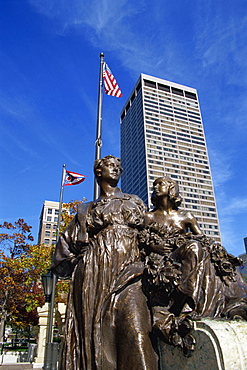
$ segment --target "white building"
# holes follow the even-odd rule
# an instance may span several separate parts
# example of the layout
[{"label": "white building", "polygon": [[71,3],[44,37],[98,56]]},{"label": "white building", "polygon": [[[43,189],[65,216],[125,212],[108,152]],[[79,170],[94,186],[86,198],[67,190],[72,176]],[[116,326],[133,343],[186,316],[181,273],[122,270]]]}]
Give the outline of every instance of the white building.
[{"label": "white building", "polygon": [[40,217],[40,222],[38,240],[38,244],[42,244],[43,243],[47,245],[57,244],[56,243],[56,234],[58,218],[59,210],[59,202],[51,201],[45,201],[43,205]]},{"label": "white building", "polygon": [[216,241],[221,241],[215,198],[201,113],[196,89],[147,75],[141,74],[121,113],[121,158],[124,171],[122,176],[121,185],[123,191],[139,195],[150,209],[151,204],[152,183],[156,178],[167,175],[178,181],[183,199],[182,207],[191,211],[195,215],[202,230]]}]

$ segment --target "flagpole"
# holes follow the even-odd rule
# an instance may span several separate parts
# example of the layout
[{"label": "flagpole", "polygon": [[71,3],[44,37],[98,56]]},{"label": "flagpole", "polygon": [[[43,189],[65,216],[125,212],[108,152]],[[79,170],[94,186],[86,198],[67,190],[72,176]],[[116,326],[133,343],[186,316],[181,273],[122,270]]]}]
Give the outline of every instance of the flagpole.
[{"label": "flagpole", "polygon": [[62,206],[63,202],[63,192],[65,179],[66,173],[66,165],[64,164],[63,163],[62,176],[60,190],[59,204],[59,208],[58,219],[57,228],[56,241],[58,242],[59,237],[59,233],[61,221]]},{"label": "flagpole", "polygon": [[[56,287],[57,279],[56,275],[52,274],[52,289],[50,301],[49,312],[48,328],[47,337],[44,366],[43,369],[46,370],[52,370],[57,368],[57,349],[52,339],[53,335],[53,321],[55,301],[55,291]],[[60,190],[59,205],[59,209],[57,226],[56,239],[57,243],[59,238],[59,233],[61,221],[61,216],[63,200],[63,194],[64,184],[66,173],[66,165],[64,164],[63,166],[61,183]]]},{"label": "flagpole", "polygon": [[[103,85],[103,69],[104,57],[104,53],[100,53],[100,69],[99,80],[98,99],[98,103],[97,124],[96,139],[95,144],[96,148],[95,153],[95,160],[97,160],[101,158],[102,137],[102,99],[103,93],[102,89]],[[99,196],[99,187],[95,178],[94,185],[94,200],[96,200]]]}]

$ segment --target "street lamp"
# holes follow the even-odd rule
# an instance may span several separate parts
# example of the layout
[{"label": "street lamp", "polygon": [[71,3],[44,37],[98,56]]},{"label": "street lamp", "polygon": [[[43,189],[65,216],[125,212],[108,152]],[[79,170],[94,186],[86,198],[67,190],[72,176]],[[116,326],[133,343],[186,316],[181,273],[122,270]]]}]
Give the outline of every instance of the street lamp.
[{"label": "street lamp", "polygon": [[51,302],[52,286],[52,274],[50,270],[48,273],[41,276],[42,280],[43,287],[45,295],[45,302],[49,303]]},{"label": "street lamp", "polygon": [[55,290],[56,286],[57,278],[50,270],[49,272],[41,277],[45,295],[46,300],[49,304],[48,330],[47,335],[47,339],[45,351],[44,367],[42,368],[45,370],[57,370],[57,358],[58,344],[52,342],[53,326],[53,318],[55,299]]},{"label": "street lamp", "polygon": [[[52,339],[53,333],[53,317],[55,302],[55,290],[57,281],[57,277],[50,270],[47,274],[42,276],[42,280],[45,294],[46,298],[46,302],[49,302],[49,318],[48,325],[47,340],[46,344],[45,353],[44,365],[43,370],[57,370],[58,347],[58,343],[53,343]],[[59,209],[57,227],[57,236],[56,241],[58,242],[59,238],[59,234],[61,219],[62,204],[64,183],[66,172],[66,168],[65,163],[63,166],[61,183],[60,192],[59,205]]]}]

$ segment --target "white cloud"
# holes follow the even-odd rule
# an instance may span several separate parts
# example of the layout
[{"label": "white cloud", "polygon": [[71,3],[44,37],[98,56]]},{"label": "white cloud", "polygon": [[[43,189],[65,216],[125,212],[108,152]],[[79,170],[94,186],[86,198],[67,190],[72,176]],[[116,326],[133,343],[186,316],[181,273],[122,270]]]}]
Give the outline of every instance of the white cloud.
[{"label": "white cloud", "polygon": [[232,156],[229,152],[225,153],[223,153],[220,149],[214,149],[210,148],[210,158],[213,180],[215,188],[219,188],[232,178],[234,174],[232,170],[231,165],[233,157]]},{"label": "white cloud", "polygon": [[245,235],[239,235],[238,231],[233,229],[234,221],[233,217],[228,216],[230,217],[223,217],[222,220],[221,229],[222,245],[226,248],[228,252],[234,255],[240,255],[238,254],[244,253],[244,248],[243,239]]},{"label": "white cloud", "polygon": [[240,198],[236,197],[227,202],[227,203],[223,209],[221,211],[225,216],[232,215],[247,215],[247,198]]},{"label": "white cloud", "polygon": [[240,13],[240,7],[236,7],[234,2],[217,2],[209,0],[206,2],[197,2],[197,10],[196,8],[197,19],[195,27],[196,52],[201,60],[204,73],[210,73],[212,66],[214,69],[213,73],[217,73],[227,79],[228,83],[239,85],[244,85],[247,81],[247,77],[246,68],[247,64],[246,53],[246,45],[245,41],[247,36],[247,30],[246,23],[247,21],[246,12]]},{"label": "white cloud", "polygon": [[[135,77],[142,71],[147,73],[154,74],[160,71],[172,69],[176,70],[177,61],[180,59],[175,56],[179,53],[178,43],[176,49],[176,41],[172,36],[171,29],[165,20],[167,16],[165,10],[164,6],[158,5],[150,6],[146,0],[134,2],[127,0],[121,0],[113,2],[110,0],[93,0],[89,2],[78,0],[73,0],[70,2],[63,0],[29,0],[30,2],[38,12],[51,18],[58,24],[60,34],[66,33],[72,28],[76,28],[83,31],[85,37],[96,47],[109,52],[113,51],[124,66],[135,73]],[[160,23],[159,28],[155,26],[154,18],[157,17],[157,13],[162,13],[163,22]],[[175,46],[176,52],[173,51]]]}]

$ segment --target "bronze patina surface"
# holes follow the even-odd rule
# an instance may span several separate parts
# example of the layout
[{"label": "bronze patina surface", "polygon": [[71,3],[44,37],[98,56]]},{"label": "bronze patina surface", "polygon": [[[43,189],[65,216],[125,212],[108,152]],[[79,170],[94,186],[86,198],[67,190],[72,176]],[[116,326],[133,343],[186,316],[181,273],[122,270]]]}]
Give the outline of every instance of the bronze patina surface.
[{"label": "bronze patina surface", "polygon": [[168,343],[180,347],[185,355],[189,356],[196,346],[191,332],[193,320],[203,317],[233,319],[247,319],[247,286],[236,267],[242,263],[239,259],[231,255],[220,245],[204,235],[192,213],[179,209],[181,202],[178,185],[175,181],[167,177],[155,179],[152,199],[155,210],[145,213],[145,206],[140,198],[134,195],[124,194],[117,186],[122,170],[120,159],[112,156],[108,156],[94,162],[95,175],[100,188],[100,197],[95,201],[79,205],[77,214],[69,226],[61,236],[56,247],[52,271],[59,277],[72,277],[67,309],[64,340],[61,359],[61,370],[110,370],[121,369],[156,370],[158,366],[158,357],[156,353],[156,338],[159,337]]},{"label": "bronze patina surface", "polygon": [[145,214],[145,229],[140,232],[140,241],[143,248],[143,258],[145,265],[143,285],[148,301],[149,307],[152,312],[154,329],[161,333],[165,341],[182,347],[184,354],[189,355],[194,348],[194,341],[189,333],[191,328],[190,319],[203,317],[232,319],[230,318],[247,319],[247,286],[237,268],[241,263],[240,259],[231,255],[220,245],[204,235],[192,213],[179,209],[182,200],[179,194],[179,188],[177,183],[169,177],[163,177],[155,180],[153,185],[154,191],[152,197],[152,201],[154,205],[154,210]]},{"label": "bronze patina surface", "polygon": [[63,345],[61,370],[120,369],[157,369],[157,356],[153,349],[149,335],[152,329],[151,317],[142,288],[143,263],[141,262],[138,244],[138,234],[144,223],[145,206],[138,196],[122,193],[117,184],[122,172],[121,161],[113,156],[107,156],[95,162],[94,170],[100,189],[100,196],[96,201],[80,205],[76,216],[59,241],[56,248],[54,259],[53,272],[62,277],[72,275],[70,294],[68,299],[64,346]]}]

